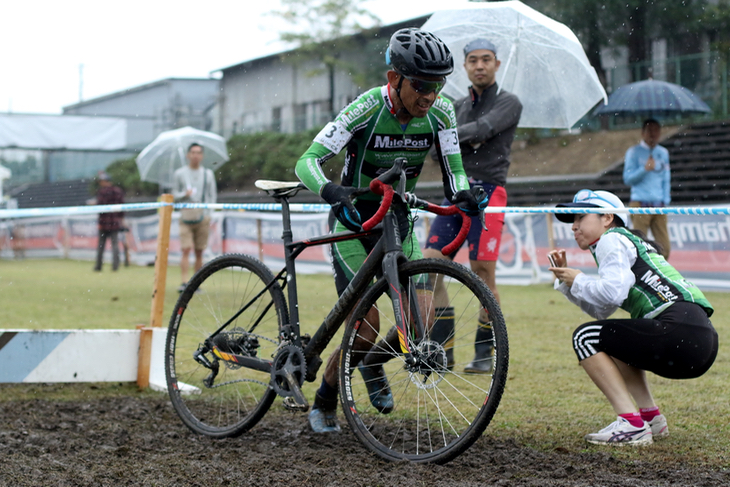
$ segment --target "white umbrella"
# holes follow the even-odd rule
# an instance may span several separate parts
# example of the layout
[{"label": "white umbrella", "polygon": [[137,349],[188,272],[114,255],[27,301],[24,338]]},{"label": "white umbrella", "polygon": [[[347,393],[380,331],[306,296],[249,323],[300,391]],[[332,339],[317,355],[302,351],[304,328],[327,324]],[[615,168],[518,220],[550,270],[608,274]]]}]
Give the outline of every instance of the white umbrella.
[{"label": "white umbrella", "polygon": [[173,184],[173,177],[175,170],[188,164],[186,156],[189,145],[195,142],[204,148],[204,154],[203,165],[214,170],[229,160],[225,139],[216,134],[188,127],[184,127],[179,129],[163,132],[139,154],[136,161],[140,176],[143,181],[155,182],[164,187],[170,188]]},{"label": "white umbrella", "polygon": [[449,79],[443,93],[454,99],[465,97],[470,83],[462,66],[464,61],[463,47],[476,38],[485,38],[495,44],[501,64],[496,76],[500,88],[517,95],[524,107],[519,127],[570,128],[602,99],[606,101],[606,94],[578,39],[568,27],[515,0],[485,3],[473,3],[466,7],[455,10],[436,11],[422,27],[442,39],[453,53],[456,69]]}]

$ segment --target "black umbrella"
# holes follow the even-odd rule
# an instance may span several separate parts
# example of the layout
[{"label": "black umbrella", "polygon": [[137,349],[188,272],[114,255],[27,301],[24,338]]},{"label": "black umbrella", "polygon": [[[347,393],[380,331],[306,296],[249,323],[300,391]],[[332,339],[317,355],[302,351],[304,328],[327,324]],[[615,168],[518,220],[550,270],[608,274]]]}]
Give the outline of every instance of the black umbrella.
[{"label": "black umbrella", "polygon": [[599,106],[594,112],[595,115],[603,114],[612,115],[641,115],[652,116],[678,114],[707,113],[712,112],[707,104],[691,91],[683,86],[666,82],[649,79],[632,83],[622,86],[609,96],[607,104]]}]

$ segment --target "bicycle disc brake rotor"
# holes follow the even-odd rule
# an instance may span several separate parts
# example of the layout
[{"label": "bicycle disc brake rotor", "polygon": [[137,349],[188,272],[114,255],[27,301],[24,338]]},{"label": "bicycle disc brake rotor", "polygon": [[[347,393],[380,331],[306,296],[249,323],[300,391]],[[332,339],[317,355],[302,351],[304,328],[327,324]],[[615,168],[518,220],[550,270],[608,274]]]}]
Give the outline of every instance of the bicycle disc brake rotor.
[{"label": "bicycle disc brake rotor", "polygon": [[281,347],[276,355],[271,369],[272,385],[277,394],[283,397],[288,397],[293,395],[287,376],[288,371],[295,379],[300,387],[303,383],[306,372],[306,363],[302,349],[293,345],[286,345]]},{"label": "bicycle disc brake rotor", "polygon": [[443,379],[444,372],[447,372],[447,359],[446,352],[442,345],[436,341],[424,340],[417,346],[418,364],[409,370],[410,381],[420,389],[434,389]]}]

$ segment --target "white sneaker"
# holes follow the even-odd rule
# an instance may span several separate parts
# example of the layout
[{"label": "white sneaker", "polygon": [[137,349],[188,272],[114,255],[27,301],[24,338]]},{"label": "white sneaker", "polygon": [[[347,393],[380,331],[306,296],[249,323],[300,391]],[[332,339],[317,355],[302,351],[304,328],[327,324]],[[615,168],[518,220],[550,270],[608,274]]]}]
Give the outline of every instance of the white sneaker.
[{"label": "white sneaker", "polygon": [[665,437],[669,435],[667,421],[664,415],[661,414],[654,417],[648,424],[651,427],[652,435],[655,438]]},{"label": "white sneaker", "polygon": [[622,445],[626,444],[635,445],[645,445],[653,443],[652,434],[652,430],[648,423],[644,422],[643,426],[639,427],[635,427],[627,420],[619,416],[616,421],[596,433],[589,434],[585,436],[585,440],[590,443],[602,445],[606,444],[617,445]]}]

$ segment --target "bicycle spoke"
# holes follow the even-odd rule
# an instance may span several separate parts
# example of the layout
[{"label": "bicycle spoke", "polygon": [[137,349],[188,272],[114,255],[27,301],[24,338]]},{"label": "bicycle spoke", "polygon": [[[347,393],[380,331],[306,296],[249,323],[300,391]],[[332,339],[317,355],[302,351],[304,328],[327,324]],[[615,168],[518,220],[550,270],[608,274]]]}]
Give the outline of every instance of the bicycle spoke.
[{"label": "bicycle spoke", "polygon": [[[340,383],[345,416],[359,439],[375,452],[387,459],[444,463],[452,459],[471,445],[488,425],[499,403],[506,379],[508,355],[506,329],[496,301],[481,280],[458,264],[445,261],[422,260],[403,264],[401,271],[403,308],[408,326],[417,318],[412,313],[421,313],[426,333],[425,337],[414,337],[412,331],[408,335],[416,362],[407,364],[395,340],[388,340],[388,335],[395,322],[386,284],[380,281],[368,289],[354,313],[343,338]],[[454,315],[454,352],[456,364],[464,364],[471,360],[476,333],[481,317],[487,311],[493,323],[495,350],[494,362],[496,366],[492,374],[466,374],[455,368],[448,370],[445,345],[433,340],[431,333],[432,323],[443,315],[444,311],[437,312],[428,289],[413,288],[410,282],[423,283],[422,275],[434,274],[442,280],[447,293],[448,304]],[[374,346],[369,339],[366,346],[372,347],[362,360],[369,366],[382,364],[388,389],[371,381],[369,390],[358,369],[352,365],[346,370],[345,363],[357,364],[357,357],[353,345],[363,346],[363,326],[375,327],[380,323]],[[391,392],[393,407],[383,412],[371,404],[371,396],[377,397],[381,390]],[[378,310],[378,321],[353,327],[371,309]]]},{"label": "bicycle spoke", "polygon": [[[288,320],[284,296],[277,282],[266,290],[266,285],[273,281],[273,275],[263,264],[247,256],[229,255],[211,261],[195,274],[178,300],[171,320],[166,351],[166,368],[168,388],[173,405],[185,424],[194,431],[214,437],[236,436],[251,428],[269,408],[276,394],[269,385],[270,374],[218,359],[209,351],[203,355],[217,368],[217,373],[195,360],[192,355],[205,343],[211,343],[226,353],[269,358],[279,343],[279,330]],[[256,335],[248,332],[253,323],[258,323]],[[211,334],[219,331],[217,335],[207,342]],[[195,394],[184,394],[193,388]],[[230,319],[230,324],[219,330]]]}]

